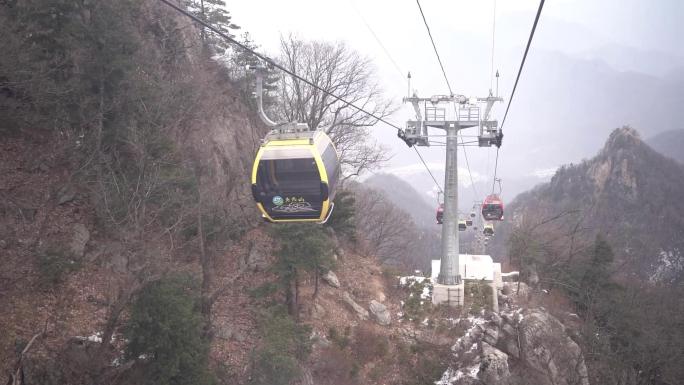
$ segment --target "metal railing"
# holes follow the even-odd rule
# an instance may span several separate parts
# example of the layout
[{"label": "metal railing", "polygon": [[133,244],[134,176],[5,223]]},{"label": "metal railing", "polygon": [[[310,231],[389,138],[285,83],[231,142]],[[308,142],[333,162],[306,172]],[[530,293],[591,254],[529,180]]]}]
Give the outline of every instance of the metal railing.
[{"label": "metal railing", "polygon": [[471,106],[469,107],[458,107],[458,121],[480,121],[480,108],[477,106]]},{"label": "metal railing", "polygon": [[425,107],[425,120],[428,121],[445,121],[446,119],[446,112],[444,108],[430,107]]}]

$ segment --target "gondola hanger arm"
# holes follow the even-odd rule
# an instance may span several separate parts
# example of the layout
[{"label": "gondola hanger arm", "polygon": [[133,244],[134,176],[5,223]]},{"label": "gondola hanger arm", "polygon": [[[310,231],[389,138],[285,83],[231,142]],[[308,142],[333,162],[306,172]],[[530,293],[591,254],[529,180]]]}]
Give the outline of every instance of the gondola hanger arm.
[{"label": "gondola hanger arm", "polygon": [[261,65],[251,65],[247,66],[247,70],[254,70],[256,77],[256,86],[255,97],[257,101],[258,114],[260,118],[266,125],[270,127],[275,128],[282,125],[270,119],[266,113],[263,106],[263,76],[265,69],[265,67]]}]

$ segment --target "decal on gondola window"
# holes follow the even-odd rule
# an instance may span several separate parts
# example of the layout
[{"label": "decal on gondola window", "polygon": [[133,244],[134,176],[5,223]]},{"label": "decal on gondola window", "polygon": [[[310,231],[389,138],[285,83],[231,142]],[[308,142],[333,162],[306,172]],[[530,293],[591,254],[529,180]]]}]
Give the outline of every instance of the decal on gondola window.
[{"label": "decal on gondola window", "polygon": [[293,213],[312,212],[317,210],[312,207],[310,203],[302,200],[297,202],[292,201],[284,204],[280,206],[275,207],[271,210],[274,212],[283,213]]}]

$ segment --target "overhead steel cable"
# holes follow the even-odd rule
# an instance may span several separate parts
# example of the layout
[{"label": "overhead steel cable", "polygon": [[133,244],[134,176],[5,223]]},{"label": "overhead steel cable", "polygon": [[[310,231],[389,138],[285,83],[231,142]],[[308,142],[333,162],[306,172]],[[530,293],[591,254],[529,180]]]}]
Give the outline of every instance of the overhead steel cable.
[{"label": "overhead steel cable", "polygon": [[502,120],[501,129],[502,129],[505,123],[517,86],[528,54],[535,32],[543,7],[545,0],[541,0],[534,21],[528,40],[524,54],[522,58],[518,73],[510,97],[509,96],[507,107],[504,116]]},{"label": "overhead steel cable", "polygon": [[[540,17],[544,4],[545,0],[540,0],[539,6],[535,18],[522,59],[512,91],[508,101],[507,107],[504,115],[500,129],[500,132],[502,132],[513,98],[515,94],[520,77],[525,64],[526,60]],[[497,180],[498,164],[499,148],[497,147],[496,159],[495,163],[494,174],[492,185],[492,194],[494,194],[495,185]]]},{"label": "overhead steel cable", "polygon": [[253,50],[203,20],[177,5],[168,0],[158,0],[163,3],[208,29],[244,50],[250,53],[274,67],[320,91],[330,96],[336,100],[365,114],[396,129],[402,134],[404,129],[392,123],[387,121],[381,117],[362,108],[326,90],[307,79],[302,77],[282,66],[266,56]]},{"label": "overhead steel cable", "polygon": [[442,62],[432,35],[427,21],[421,6],[419,0],[416,0],[418,7],[426,28],[431,42],[435,53],[437,57],[439,64],[445,80],[450,93],[450,95],[454,95],[448,79]]}]

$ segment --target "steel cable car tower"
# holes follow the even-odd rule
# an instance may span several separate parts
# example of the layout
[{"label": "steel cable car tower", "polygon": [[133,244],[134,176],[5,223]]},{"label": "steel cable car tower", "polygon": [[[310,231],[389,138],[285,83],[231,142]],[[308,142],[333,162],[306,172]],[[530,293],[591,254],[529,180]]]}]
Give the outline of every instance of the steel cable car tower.
[{"label": "steel cable car tower", "polygon": [[[405,142],[410,146],[430,146],[428,128],[437,128],[446,131],[446,148],[443,219],[442,228],[442,251],[438,283],[442,285],[459,285],[461,281],[459,268],[458,191],[458,146],[463,144],[458,143],[458,132],[462,129],[474,127],[478,127],[477,143],[478,147],[500,146],[502,135],[498,128],[498,121],[490,119],[491,109],[494,103],[503,101],[502,97],[492,96],[469,99],[462,95],[436,95],[429,98],[421,98],[414,93],[411,97],[403,98],[404,103],[411,103],[414,109],[416,119],[407,121],[405,133]],[[447,116],[447,108],[439,108],[439,104],[454,103],[455,107],[453,116]],[[484,103],[484,113],[481,113],[481,107]]]}]

